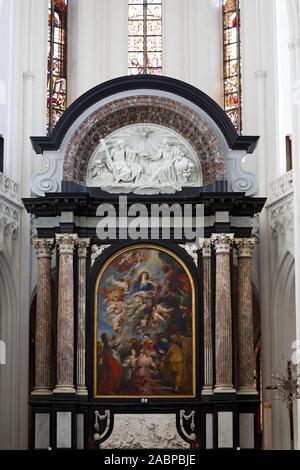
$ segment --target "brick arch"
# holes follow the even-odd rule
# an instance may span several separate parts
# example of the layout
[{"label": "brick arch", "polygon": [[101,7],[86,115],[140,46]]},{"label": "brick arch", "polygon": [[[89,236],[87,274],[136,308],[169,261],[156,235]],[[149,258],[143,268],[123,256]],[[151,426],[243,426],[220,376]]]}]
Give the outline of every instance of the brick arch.
[{"label": "brick arch", "polygon": [[203,185],[210,184],[219,179],[224,179],[226,173],[225,168],[225,161],[220,142],[214,131],[190,108],[171,99],[155,96],[131,96],[111,102],[95,111],[83,121],[73,135],[67,149],[63,167],[63,180],[68,181],[73,181],[84,184],[86,180],[86,174],[89,161],[100,142],[100,139],[105,138],[114,131],[125,126],[140,123],[151,123],[170,128],[180,134],[194,149],[199,159],[203,175]]}]

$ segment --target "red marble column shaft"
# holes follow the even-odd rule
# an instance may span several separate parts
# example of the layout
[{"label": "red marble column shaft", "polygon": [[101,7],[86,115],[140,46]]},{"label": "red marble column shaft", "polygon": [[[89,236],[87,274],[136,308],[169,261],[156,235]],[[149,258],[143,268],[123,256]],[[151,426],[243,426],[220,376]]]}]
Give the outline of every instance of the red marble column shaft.
[{"label": "red marble column shaft", "polygon": [[51,365],[51,317],[52,313],[51,302],[51,254],[54,240],[50,239],[33,239],[33,244],[37,254],[37,288],[36,321],[35,348],[35,386],[32,394],[37,395],[47,395],[52,394]]}]

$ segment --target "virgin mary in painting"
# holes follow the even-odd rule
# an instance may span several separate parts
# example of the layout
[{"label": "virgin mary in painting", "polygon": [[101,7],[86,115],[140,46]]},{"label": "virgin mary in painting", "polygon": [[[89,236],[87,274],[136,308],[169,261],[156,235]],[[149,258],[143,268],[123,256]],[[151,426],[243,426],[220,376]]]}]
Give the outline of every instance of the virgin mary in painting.
[{"label": "virgin mary in painting", "polygon": [[194,286],[190,273],[180,259],[168,250],[152,245],[143,245],[124,249],[110,259],[101,270],[96,284],[95,301],[95,358],[94,397],[178,397],[194,397],[195,360],[194,355],[195,314],[194,309]]}]

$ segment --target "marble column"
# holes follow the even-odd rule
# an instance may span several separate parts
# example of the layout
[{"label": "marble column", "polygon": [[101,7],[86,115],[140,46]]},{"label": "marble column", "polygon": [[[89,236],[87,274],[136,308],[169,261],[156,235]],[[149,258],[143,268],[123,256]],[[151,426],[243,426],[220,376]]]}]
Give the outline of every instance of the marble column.
[{"label": "marble column", "polygon": [[253,314],[252,293],[251,270],[252,257],[256,240],[255,238],[235,239],[235,246],[237,250],[238,260],[238,394],[257,394],[254,383],[254,350],[253,327]]},{"label": "marble column", "polygon": [[78,310],[77,333],[77,368],[76,387],[78,395],[88,395],[85,379],[85,360],[86,338],[86,263],[87,249],[90,243],[90,239],[79,239],[78,244]]},{"label": "marble column", "polygon": [[35,351],[35,386],[32,392],[35,395],[48,395],[52,394],[51,365],[51,318],[52,314],[51,303],[51,254],[54,242],[54,239],[39,239],[37,238],[32,241],[37,254],[37,283],[36,318]]},{"label": "marble column", "polygon": [[231,247],[233,243],[234,234],[212,234],[212,242],[215,248],[216,256],[216,290],[215,313],[215,329],[216,381],[214,393],[235,393],[236,391],[233,386],[233,362],[232,339],[232,319],[231,296],[231,280],[230,259]]},{"label": "marble column", "polygon": [[204,341],[204,382],[202,390],[202,395],[211,395],[213,392],[213,358],[212,335],[212,319],[211,317],[212,313],[211,282],[211,240],[204,240],[201,244],[201,248],[203,267],[203,307]]},{"label": "marble column", "polygon": [[57,384],[53,393],[75,393],[74,380],[74,289],[73,266],[73,257],[74,249],[78,239],[77,234],[56,234],[56,242],[59,248],[59,271],[58,294],[57,331]]}]

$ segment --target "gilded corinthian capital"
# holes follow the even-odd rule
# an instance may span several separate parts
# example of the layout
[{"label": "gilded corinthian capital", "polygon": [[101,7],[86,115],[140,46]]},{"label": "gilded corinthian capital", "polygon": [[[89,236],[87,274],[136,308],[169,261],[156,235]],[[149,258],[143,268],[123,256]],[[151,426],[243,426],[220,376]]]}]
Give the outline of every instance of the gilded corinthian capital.
[{"label": "gilded corinthian capital", "polygon": [[32,238],[32,243],[36,251],[38,259],[39,258],[50,258],[54,243],[54,239],[53,239],[52,239]]},{"label": "gilded corinthian capital", "polygon": [[59,252],[62,254],[73,254],[73,252],[78,240],[78,235],[76,234],[56,234],[56,243],[59,248]]},{"label": "gilded corinthian capital", "polygon": [[256,238],[243,238],[239,239],[235,239],[235,240],[234,244],[237,251],[238,257],[242,257],[251,258],[253,254],[256,242],[257,242]]},{"label": "gilded corinthian capital", "polygon": [[210,239],[199,239],[199,242],[200,248],[203,258],[209,258],[211,257],[211,253],[212,243]]},{"label": "gilded corinthian capital", "polygon": [[220,253],[229,254],[234,241],[234,234],[213,234],[211,238],[212,244],[215,248],[216,252],[216,254],[222,254]]},{"label": "gilded corinthian capital", "polygon": [[85,258],[87,255],[87,250],[90,244],[90,239],[79,239],[78,242],[78,257],[81,258]]}]

